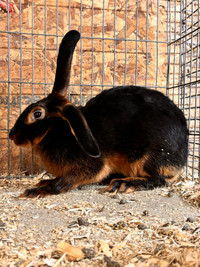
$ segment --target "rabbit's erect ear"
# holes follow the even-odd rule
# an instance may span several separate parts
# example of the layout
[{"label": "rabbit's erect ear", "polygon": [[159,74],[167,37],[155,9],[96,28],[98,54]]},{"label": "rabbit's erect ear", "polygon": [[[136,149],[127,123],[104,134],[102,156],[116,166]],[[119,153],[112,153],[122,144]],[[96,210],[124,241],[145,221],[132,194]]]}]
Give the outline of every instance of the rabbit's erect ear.
[{"label": "rabbit's erect ear", "polygon": [[70,126],[72,133],[81,147],[89,156],[94,157],[99,157],[101,153],[100,152],[98,144],[92,133],[84,116],[80,110],[80,109],[70,104],[69,104],[64,107],[63,111],[63,115],[64,117],[68,122]]},{"label": "rabbit's erect ear", "polygon": [[78,32],[79,31],[71,30],[64,36],[60,45],[59,52],[57,60],[57,66],[55,79],[54,86],[52,92],[52,94],[54,94],[62,96],[62,97],[66,96],[67,87],[68,87],[70,79],[70,75],[72,59],[74,50],[77,43],[80,38],[80,33]]}]

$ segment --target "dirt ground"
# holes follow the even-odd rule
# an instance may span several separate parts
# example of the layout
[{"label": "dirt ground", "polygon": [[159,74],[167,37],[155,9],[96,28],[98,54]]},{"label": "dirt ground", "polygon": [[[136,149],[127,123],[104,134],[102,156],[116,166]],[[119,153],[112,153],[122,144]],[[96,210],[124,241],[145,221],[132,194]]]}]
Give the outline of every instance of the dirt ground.
[{"label": "dirt ground", "polygon": [[82,187],[65,194],[38,199],[18,199],[19,195],[23,190],[36,184],[41,177],[31,179],[0,179],[0,266],[88,266],[100,266],[115,267],[124,266],[128,267],[149,266],[200,266],[200,211],[199,207],[200,199],[200,185],[189,181],[178,182],[174,185],[149,191],[142,191],[129,194],[111,194],[103,192],[104,186],[95,185]]}]

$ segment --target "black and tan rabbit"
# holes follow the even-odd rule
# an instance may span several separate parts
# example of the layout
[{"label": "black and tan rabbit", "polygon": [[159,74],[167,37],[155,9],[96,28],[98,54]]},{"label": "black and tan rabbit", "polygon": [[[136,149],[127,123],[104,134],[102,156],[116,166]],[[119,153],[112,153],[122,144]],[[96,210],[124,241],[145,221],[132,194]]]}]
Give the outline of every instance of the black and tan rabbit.
[{"label": "black and tan rabbit", "polygon": [[67,100],[67,88],[69,83],[72,58],[75,47],[80,37],[78,31],[69,31],[64,37],[60,45],[54,86],[51,95],[27,107],[20,116],[10,132],[10,139],[14,140],[15,144],[21,146],[31,146],[40,156],[47,171],[55,175],[56,179],[43,180],[34,188],[26,190],[22,195],[27,197],[44,196],[50,194],[57,194],[71,190],[81,185],[100,182],[111,174],[115,173],[120,174],[122,178],[112,180],[106,191],[130,192],[143,188],[151,188],[164,185],[168,181],[177,178],[186,162],[188,151],[188,131],[183,113],[176,105],[160,92],[136,86],[122,86],[104,91],[91,100],[84,107],[76,107]]}]

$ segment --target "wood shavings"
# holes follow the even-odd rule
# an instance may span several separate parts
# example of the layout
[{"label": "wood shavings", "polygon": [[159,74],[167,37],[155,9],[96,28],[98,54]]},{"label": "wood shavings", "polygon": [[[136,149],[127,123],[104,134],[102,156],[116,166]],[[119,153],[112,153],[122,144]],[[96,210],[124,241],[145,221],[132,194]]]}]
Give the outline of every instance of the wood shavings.
[{"label": "wood shavings", "polygon": [[[0,196],[0,207],[1,211],[0,224],[0,257],[2,266],[10,266],[14,264],[18,266],[75,266],[79,267],[90,266],[125,266],[129,267],[158,266],[171,266],[171,262],[176,262],[176,267],[189,266],[198,266],[199,262],[200,232],[200,225],[199,208],[186,203],[185,193],[182,197],[181,192],[193,194],[196,192],[196,185],[187,187],[184,183],[167,188],[158,188],[154,190],[134,193],[134,202],[132,194],[122,196],[127,202],[122,206],[118,198],[113,198],[108,194],[99,194],[99,190],[104,188],[97,186],[87,187],[81,190],[75,190],[68,193],[37,200],[28,199],[18,199],[17,197],[22,190],[41,179],[41,174],[38,178],[17,180],[13,178],[13,182],[7,180],[1,181]],[[69,258],[65,249],[66,244],[73,255]],[[173,191],[173,197],[168,198],[168,193]],[[58,243],[60,247],[60,252],[56,251]]]},{"label": "wood shavings", "polygon": [[107,242],[105,242],[101,240],[100,242],[99,240],[100,250],[108,257],[112,257],[112,252]]},{"label": "wood shavings", "polygon": [[84,254],[80,248],[76,247],[73,246],[68,243],[64,242],[65,241],[60,241],[57,245],[57,251],[62,253],[66,255],[70,261],[77,261],[81,260],[84,256]]},{"label": "wood shavings", "polygon": [[183,198],[189,202],[196,205],[196,206],[200,206],[200,187],[199,180],[192,181],[186,178],[185,179],[184,181],[180,181],[172,185],[173,187],[181,196]]}]

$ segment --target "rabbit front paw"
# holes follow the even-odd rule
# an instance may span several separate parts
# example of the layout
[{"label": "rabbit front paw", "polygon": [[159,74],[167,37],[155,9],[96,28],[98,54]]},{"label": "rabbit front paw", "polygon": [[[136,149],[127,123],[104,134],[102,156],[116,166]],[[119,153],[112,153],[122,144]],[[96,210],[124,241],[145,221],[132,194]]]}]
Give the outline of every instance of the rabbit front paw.
[{"label": "rabbit front paw", "polygon": [[72,186],[66,183],[65,180],[60,177],[54,178],[56,179],[43,180],[38,183],[35,188],[28,189],[18,197],[22,198],[20,197],[34,198],[39,197],[37,198],[42,198],[48,195],[56,195],[63,192],[67,192],[67,191],[71,190]]}]

